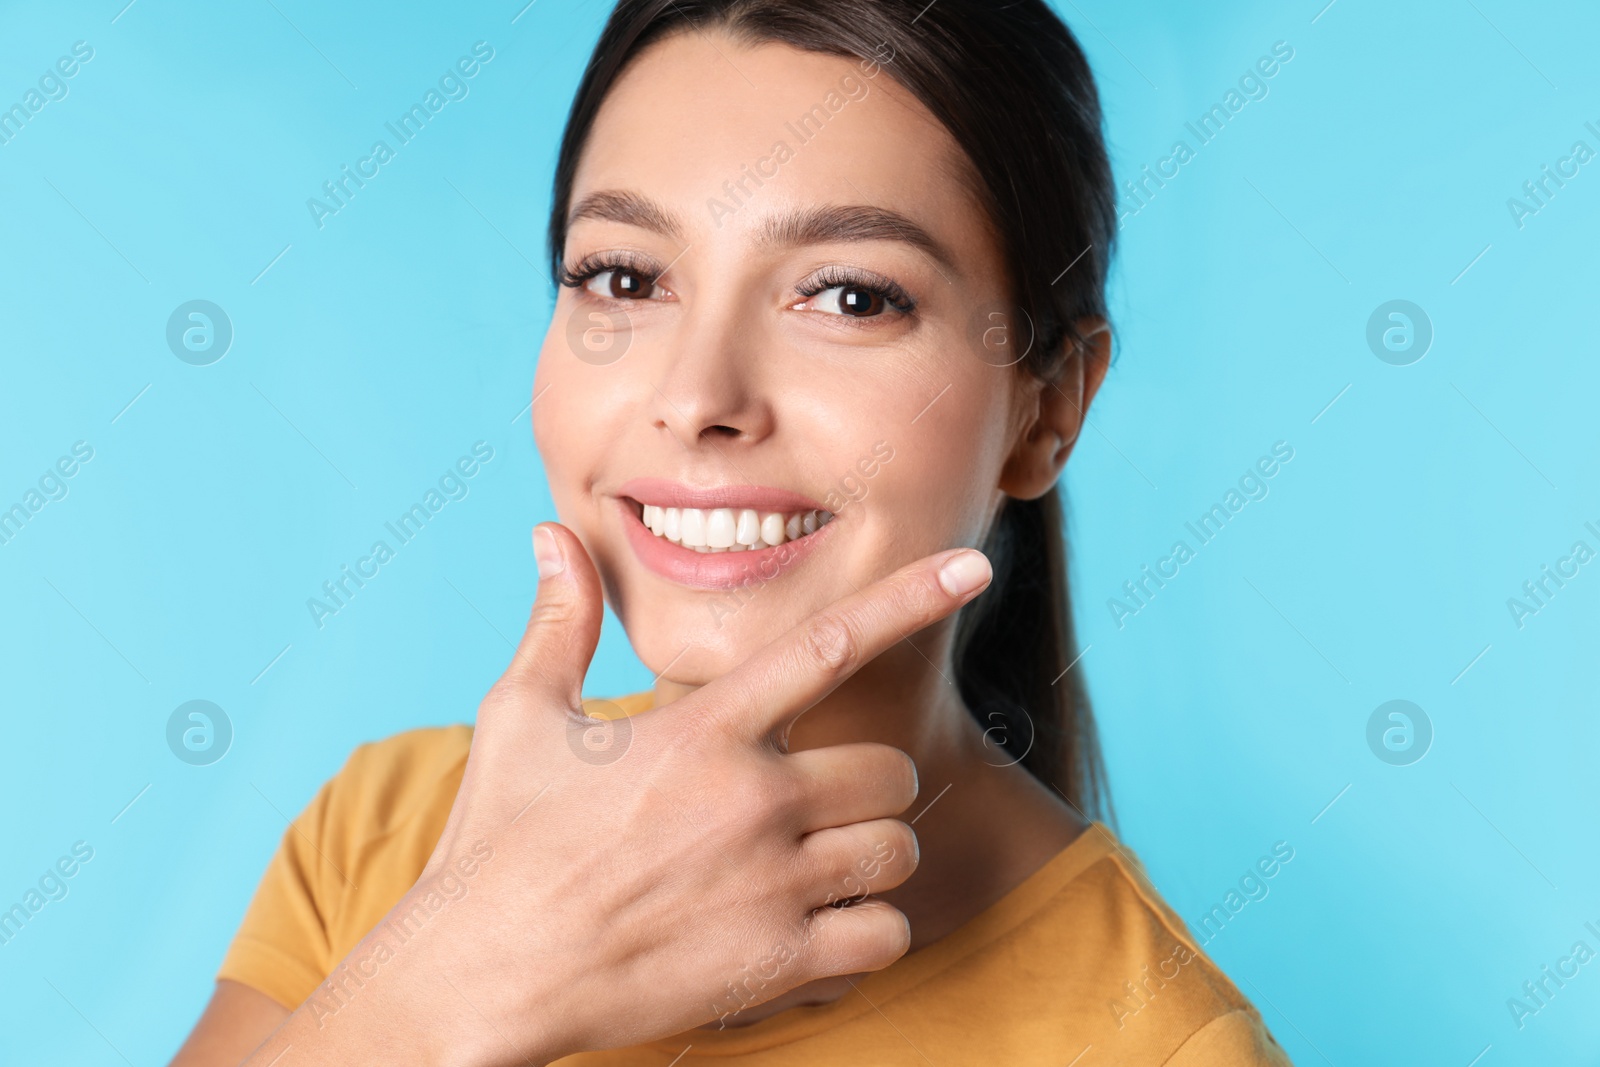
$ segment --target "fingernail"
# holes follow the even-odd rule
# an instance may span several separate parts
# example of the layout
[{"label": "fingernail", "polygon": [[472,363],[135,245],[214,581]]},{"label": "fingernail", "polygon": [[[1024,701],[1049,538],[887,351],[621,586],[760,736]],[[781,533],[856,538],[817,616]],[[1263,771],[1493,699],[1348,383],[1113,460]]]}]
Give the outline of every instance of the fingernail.
[{"label": "fingernail", "polygon": [[558,542],[553,532],[545,526],[535,527],[533,538],[538,573],[541,580],[560,574],[565,568],[565,562]]},{"label": "fingernail", "polygon": [[963,596],[985,585],[992,578],[992,568],[986,557],[979,551],[968,549],[960,552],[949,558],[937,573],[940,584],[948,594],[954,597]]}]

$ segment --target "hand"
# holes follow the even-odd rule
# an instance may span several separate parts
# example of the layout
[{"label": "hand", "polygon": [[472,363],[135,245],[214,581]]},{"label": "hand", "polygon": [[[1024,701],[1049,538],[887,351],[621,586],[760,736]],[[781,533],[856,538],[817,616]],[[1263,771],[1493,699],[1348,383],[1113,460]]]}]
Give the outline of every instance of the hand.
[{"label": "hand", "polygon": [[971,549],[945,552],[917,562],[807,619],[735,670],[682,699],[626,719],[627,747],[615,760],[583,759],[582,732],[603,728],[581,711],[581,688],[601,630],[602,600],[598,576],[578,538],[557,524],[534,530],[542,580],[527,629],[509,668],[482,703],[464,778],[441,839],[422,875],[387,921],[426,915],[390,970],[406,989],[389,1012],[450,1061],[481,1064],[543,1063],[578,1051],[623,1046],[681,1032],[817,979],[880,969],[906,953],[911,931],[902,912],[867,895],[900,885],[918,864],[915,835],[897,816],[917,795],[916,767],[898,748],[862,742],[789,754],[785,740],[795,719],[878,653],[957,609],[989,583],[989,563]]}]

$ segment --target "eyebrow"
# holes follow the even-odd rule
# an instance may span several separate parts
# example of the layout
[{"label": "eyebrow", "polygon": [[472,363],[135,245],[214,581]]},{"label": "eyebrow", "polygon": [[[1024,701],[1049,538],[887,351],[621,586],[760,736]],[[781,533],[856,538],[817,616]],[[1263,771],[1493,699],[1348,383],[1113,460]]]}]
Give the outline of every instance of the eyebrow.
[{"label": "eyebrow", "polygon": [[886,208],[870,205],[824,205],[801,209],[768,219],[763,229],[762,239],[769,244],[793,246],[829,242],[892,241],[908,244],[923,251],[945,266],[953,267],[950,257],[942,245],[924,228],[906,216]]},{"label": "eyebrow", "polygon": [[681,241],[682,227],[676,215],[649,198],[630,191],[610,190],[593,193],[581,199],[569,213],[567,220],[568,228],[581,219],[591,219],[616,222],[649,230]]},{"label": "eyebrow", "polygon": [[[761,243],[778,246],[797,246],[829,242],[891,241],[908,244],[925,252],[942,265],[953,268],[952,256],[925,228],[899,212],[873,205],[820,205],[791,211],[768,218],[758,234]],[[681,242],[684,228],[678,216],[652,199],[633,191],[607,190],[584,196],[567,216],[568,227],[581,219],[612,221],[645,229]]]}]

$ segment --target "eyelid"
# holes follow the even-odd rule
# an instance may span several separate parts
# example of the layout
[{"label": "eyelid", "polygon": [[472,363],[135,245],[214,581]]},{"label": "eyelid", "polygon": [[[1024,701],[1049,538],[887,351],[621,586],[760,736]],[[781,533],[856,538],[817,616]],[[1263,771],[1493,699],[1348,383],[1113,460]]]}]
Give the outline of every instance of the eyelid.
[{"label": "eyelid", "polygon": [[918,300],[891,278],[875,271],[854,267],[831,264],[818,269],[797,285],[795,292],[807,301],[827,290],[844,287],[860,287],[876,293],[897,313],[907,315],[916,311]]},{"label": "eyelid", "polygon": [[659,284],[664,270],[652,256],[632,250],[620,249],[594,252],[583,257],[574,265],[570,267],[563,263],[559,268],[558,284],[579,290],[593,277],[608,270],[625,270],[636,274],[654,284]]}]

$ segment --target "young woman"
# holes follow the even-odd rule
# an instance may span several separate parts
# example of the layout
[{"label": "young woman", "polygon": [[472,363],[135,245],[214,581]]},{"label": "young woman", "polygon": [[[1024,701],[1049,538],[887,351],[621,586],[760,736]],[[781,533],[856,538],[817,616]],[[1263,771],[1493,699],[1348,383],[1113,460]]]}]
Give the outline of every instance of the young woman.
[{"label": "young woman", "polygon": [[[621,0],[604,31],[575,99],[557,169],[549,242],[561,289],[534,383],[534,429],[561,521],[534,528],[540,590],[514,661],[467,726],[411,732],[359,749],[286,834],[222,968],[214,997],[176,1064],[666,1065],[716,1059],[746,1064],[1286,1064],[1259,1015],[1203,953],[1102,821],[1104,783],[1070,619],[1058,479],[1111,357],[1103,294],[1116,221],[1096,91],[1080,48],[1041,0]],[[580,700],[605,597],[657,681],[653,690],[612,701]]]}]

